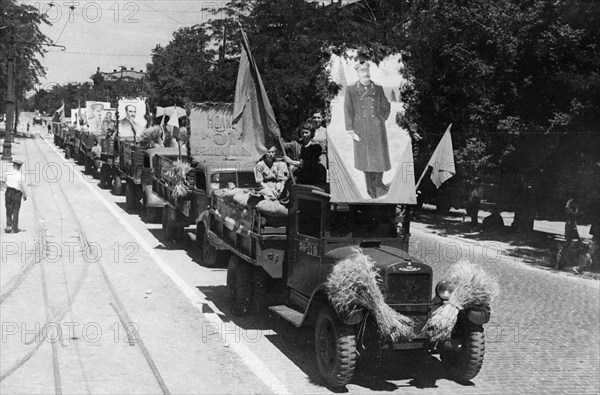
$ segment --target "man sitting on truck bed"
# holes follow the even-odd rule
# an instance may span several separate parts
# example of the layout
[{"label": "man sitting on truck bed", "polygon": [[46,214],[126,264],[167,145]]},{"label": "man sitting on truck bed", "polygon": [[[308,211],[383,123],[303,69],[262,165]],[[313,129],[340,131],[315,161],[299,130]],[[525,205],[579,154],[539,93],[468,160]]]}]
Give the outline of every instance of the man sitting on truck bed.
[{"label": "man sitting on truck bed", "polygon": [[263,188],[262,193],[273,200],[279,197],[283,189],[285,182],[289,177],[289,172],[286,164],[281,161],[275,161],[276,148],[273,146],[265,153],[257,163],[254,170],[256,182]]},{"label": "man sitting on truck bed", "polygon": [[326,183],[326,169],[320,162],[320,157],[322,150],[321,146],[312,140],[315,134],[315,129],[311,123],[306,123],[302,125],[300,133],[302,145],[300,151],[299,160],[292,159],[284,155],[284,160],[287,164],[298,167],[296,174],[298,184],[317,185],[321,185]]}]

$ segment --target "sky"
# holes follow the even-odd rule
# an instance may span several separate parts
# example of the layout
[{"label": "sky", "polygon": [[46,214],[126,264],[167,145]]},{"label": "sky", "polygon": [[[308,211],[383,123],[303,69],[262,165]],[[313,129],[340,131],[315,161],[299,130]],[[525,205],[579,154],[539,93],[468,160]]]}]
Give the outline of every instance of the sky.
[{"label": "sky", "polygon": [[[171,40],[173,32],[182,27],[201,23],[213,18],[204,8],[216,9],[227,3],[227,0],[71,0],[57,0],[51,8],[48,0],[20,0],[19,3],[34,5],[40,14],[46,12],[53,26],[43,25],[41,29],[56,44],[65,46],[66,50],[50,47],[41,61],[46,70],[46,77],[36,89],[51,89],[53,85],[89,81],[99,66],[101,71],[110,72],[123,66],[145,71],[147,63],[151,61],[151,51],[158,44],[165,46]],[[70,10],[70,6],[75,6],[74,10]]]},{"label": "sky", "polygon": [[[46,12],[53,26],[42,25],[42,31],[56,44],[65,46],[66,50],[50,47],[41,61],[46,70],[46,77],[38,88],[50,89],[54,84],[64,84],[70,82],[84,82],[89,80],[99,66],[101,71],[111,71],[122,66],[145,71],[147,63],[151,61],[151,51],[157,44],[166,45],[171,40],[173,32],[182,27],[204,22],[213,17],[202,8],[217,8],[227,1],[181,0],[90,0],[58,1],[52,7],[48,6],[49,2],[28,0],[18,2],[33,5],[42,13]],[[69,7],[74,4],[75,8],[71,11]]]}]

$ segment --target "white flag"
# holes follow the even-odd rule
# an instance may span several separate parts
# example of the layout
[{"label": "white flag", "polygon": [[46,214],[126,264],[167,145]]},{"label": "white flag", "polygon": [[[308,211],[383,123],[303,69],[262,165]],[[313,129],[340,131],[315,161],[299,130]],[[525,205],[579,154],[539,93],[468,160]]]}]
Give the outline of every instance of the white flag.
[{"label": "white flag", "polygon": [[167,124],[178,128],[179,126],[179,117],[177,111],[177,107],[175,106],[173,111]]},{"label": "white flag", "polygon": [[432,167],[431,179],[438,189],[443,183],[456,174],[450,130],[452,124],[450,124],[439,143],[427,165]]}]

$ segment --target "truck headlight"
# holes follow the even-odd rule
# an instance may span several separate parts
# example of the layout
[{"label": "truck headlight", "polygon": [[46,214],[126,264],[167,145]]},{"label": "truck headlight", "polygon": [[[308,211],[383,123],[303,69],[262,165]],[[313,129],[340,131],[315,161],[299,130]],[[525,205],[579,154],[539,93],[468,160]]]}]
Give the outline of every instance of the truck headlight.
[{"label": "truck headlight", "polygon": [[454,289],[454,285],[449,281],[445,280],[441,280],[436,286],[435,291],[437,296],[444,301],[449,299]]}]

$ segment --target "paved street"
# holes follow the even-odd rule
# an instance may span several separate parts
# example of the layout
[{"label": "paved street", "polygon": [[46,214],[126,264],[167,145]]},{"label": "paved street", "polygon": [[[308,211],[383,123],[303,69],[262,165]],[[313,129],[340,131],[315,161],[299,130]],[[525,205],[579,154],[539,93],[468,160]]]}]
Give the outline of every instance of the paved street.
[{"label": "paved street", "polygon": [[[231,315],[226,307],[225,264],[213,269],[200,267],[191,229],[189,241],[177,244],[162,240],[160,225],[143,223],[138,214],[125,211],[124,198],[97,188],[97,180],[77,176],[82,167],[66,164],[48,139],[21,139],[15,154],[45,175],[32,181],[33,198],[22,205],[22,233],[2,236],[3,260],[0,271],[2,299],[0,309],[3,334],[0,393],[54,393],[58,376],[64,393],[160,393],[158,374],[172,393],[263,393],[267,392],[328,393],[316,370],[311,329],[299,330],[278,318],[269,315],[241,318]],[[599,393],[599,282],[569,274],[529,267],[514,258],[503,256],[496,243],[479,244],[469,241],[432,235],[428,228],[414,226],[411,252],[434,268],[434,282],[441,280],[451,264],[464,257],[480,264],[500,281],[501,294],[492,309],[492,319],[486,328],[487,345],[484,367],[471,385],[463,386],[445,378],[437,358],[384,356],[382,367],[370,366],[360,372],[348,387],[350,393],[380,392],[427,393]],[[14,280],[29,263],[23,256],[41,237],[62,247],[61,256],[31,265],[22,282],[11,292]],[[43,327],[45,322],[61,322],[63,336],[58,343],[31,341],[36,323]],[[154,372],[140,345],[129,346],[132,334],[125,331],[123,321],[132,323],[156,367]],[[98,246],[102,259],[84,259],[85,247]],[[35,349],[30,359],[22,363],[22,358]],[[104,334],[94,343],[94,333]],[[7,254],[14,245],[18,253]],[[123,311],[131,318],[122,320]],[[70,244],[75,252],[65,250]]]}]

